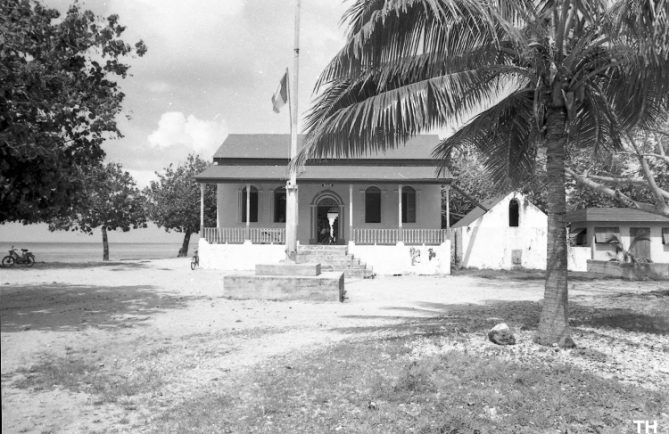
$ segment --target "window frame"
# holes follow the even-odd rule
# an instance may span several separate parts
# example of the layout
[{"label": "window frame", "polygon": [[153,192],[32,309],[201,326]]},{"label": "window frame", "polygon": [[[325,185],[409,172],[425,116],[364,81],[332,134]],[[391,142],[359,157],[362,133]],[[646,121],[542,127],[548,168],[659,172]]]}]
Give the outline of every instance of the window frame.
[{"label": "window frame", "polygon": [[[416,223],[417,219],[417,196],[416,191],[413,187],[409,186],[403,186],[401,191],[402,197],[402,223]],[[412,204],[412,207],[408,206]],[[411,201],[409,200],[411,197]]]},{"label": "window frame", "polygon": [[[375,186],[370,186],[365,189],[365,223],[377,224],[382,222],[382,198],[381,189]],[[376,204],[370,202],[371,197],[372,193],[378,197],[378,200]],[[372,219],[372,217],[376,217],[369,211],[374,211],[378,215],[378,219]],[[371,208],[375,206],[376,210]]]},{"label": "window frame", "polygon": [[[249,219],[249,223],[258,223],[259,219],[259,194],[258,190],[255,186],[251,185],[251,189],[249,194],[251,202],[249,208],[250,214]],[[246,205],[247,195],[246,191],[247,187],[245,185],[241,191],[242,196],[241,201],[241,222],[246,224]],[[255,220],[253,219],[254,215],[255,211]]]},{"label": "window frame", "polygon": [[620,226],[595,226],[593,230],[594,232],[594,236],[595,244],[610,244],[612,239],[611,235],[605,240],[602,238],[598,237],[598,235],[605,235],[603,234],[615,235],[620,240]]},{"label": "window frame", "polygon": [[[287,199],[286,190],[285,186],[279,186],[273,190],[274,207],[273,214],[273,223],[286,223],[286,203]],[[283,206],[279,208],[277,199],[281,198],[283,195]],[[283,215],[283,220],[280,219],[282,213]]]},{"label": "window frame", "polygon": [[[514,228],[520,227],[520,201],[514,197],[509,201],[508,208],[508,226],[511,227],[516,227]],[[515,215],[511,214],[515,212]]]}]

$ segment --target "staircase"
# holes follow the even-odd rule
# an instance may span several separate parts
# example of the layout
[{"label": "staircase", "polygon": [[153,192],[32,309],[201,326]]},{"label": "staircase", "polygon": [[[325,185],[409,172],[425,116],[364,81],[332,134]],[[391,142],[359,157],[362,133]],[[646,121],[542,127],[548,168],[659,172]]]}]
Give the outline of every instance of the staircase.
[{"label": "staircase", "polygon": [[321,271],[333,271],[344,272],[345,277],[370,278],[374,276],[372,270],[367,269],[366,265],[352,255],[347,253],[347,246],[343,245],[300,245],[297,250],[296,263],[321,263]]}]

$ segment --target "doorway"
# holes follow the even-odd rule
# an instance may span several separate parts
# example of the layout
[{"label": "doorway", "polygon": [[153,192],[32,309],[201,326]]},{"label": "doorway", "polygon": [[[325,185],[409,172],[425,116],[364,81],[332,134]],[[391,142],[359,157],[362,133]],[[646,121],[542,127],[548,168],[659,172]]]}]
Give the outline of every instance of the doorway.
[{"label": "doorway", "polygon": [[317,244],[337,244],[339,237],[339,221],[340,207],[333,198],[326,197],[319,201],[316,210],[316,224]]}]

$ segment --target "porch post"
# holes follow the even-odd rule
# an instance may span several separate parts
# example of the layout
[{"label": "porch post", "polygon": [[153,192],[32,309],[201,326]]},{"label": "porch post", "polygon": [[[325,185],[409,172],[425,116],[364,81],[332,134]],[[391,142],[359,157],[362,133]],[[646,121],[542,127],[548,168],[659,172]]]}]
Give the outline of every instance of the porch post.
[{"label": "porch post", "polygon": [[201,238],[204,237],[204,204],[205,188],[205,184],[201,182],[200,187],[200,191],[201,195],[200,200],[200,231],[199,235]]},{"label": "porch post", "polygon": [[250,191],[251,185],[247,182],[246,189],[246,221],[245,240],[250,240]]},{"label": "porch post", "polygon": [[353,184],[349,184],[349,234],[348,238],[349,242],[354,241],[353,236]]},{"label": "porch post", "polygon": [[445,186],[446,196],[446,228],[450,230],[450,185]]},{"label": "porch post", "polygon": [[398,242],[399,242],[403,241],[402,222],[402,184],[399,184],[398,187]]}]

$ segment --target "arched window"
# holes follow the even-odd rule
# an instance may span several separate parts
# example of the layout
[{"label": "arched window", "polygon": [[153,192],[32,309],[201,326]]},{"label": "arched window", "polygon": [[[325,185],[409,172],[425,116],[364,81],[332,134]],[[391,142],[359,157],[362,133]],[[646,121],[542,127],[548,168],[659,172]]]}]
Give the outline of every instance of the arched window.
[{"label": "arched window", "polygon": [[518,227],[519,225],[519,202],[518,200],[514,198],[509,203],[509,226],[512,227]]},{"label": "arched window", "polygon": [[278,223],[282,223],[286,221],[286,190],[284,186],[274,189],[274,222]]},{"label": "arched window", "polygon": [[416,223],[416,191],[411,187],[402,187],[402,223]]},{"label": "arched window", "polygon": [[368,187],[365,192],[365,223],[381,223],[381,191],[376,187]]},{"label": "arched window", "polygon": [[[250,215],[249,222],[258,222],[258,192],[256,188],[252,186],[250,192]],[[242,212],[241,214],[242,218],[242,222],[246,222],[247,220],[246,212],[247,208],[247,191],[245,186],[242,190]]]}]

